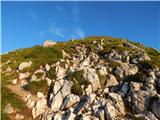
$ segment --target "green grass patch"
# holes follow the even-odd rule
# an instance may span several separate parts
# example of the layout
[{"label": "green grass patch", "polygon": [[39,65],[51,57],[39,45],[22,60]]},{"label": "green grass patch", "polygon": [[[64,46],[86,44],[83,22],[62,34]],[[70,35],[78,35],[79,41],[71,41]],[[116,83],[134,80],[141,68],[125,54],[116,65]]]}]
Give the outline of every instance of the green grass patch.
[{"label": "green grass patch", "polygon": [[46,71],[46,77],[47,77],[52,80],[56,78],[55,69],[55,67],[51,67],[49,71]]},{"label": "green grass patch", "polygon": [[11,90],[7,89],[9,88],[3,87],[1,89],[1,106],[2,110],[3,110],[5,106],[9,103],[11,103],[11,104],[13,108],[17,108],[21,110],[24,110],[25,108],[25,104],[19,97],[19,96],[11,92]]},{"label": "green grass patch", "polygon": [[41,92],[45,95],[49,94],[48,93],[48,90],[49,88],[46,80],[42,80],[38,81],[34,81],[27,83],[29,84],[25,86],[25,89],[31,92],[31,94],[35,95],[38,93],[36,92]]},{"label": "green grass patch", "polygon": [[77,71],[73,73],[69,72],[66,78],[70,81],[74,82],[73,83],[72,87],[71,88],[71,92],[74,94],[78,95],[82,95],[83,93],[83,88],[82,90],[81,85],[84,85],[86,88],[88,84],[89,86],[90,82],[86,80],[83,76],[84,71],[82,70],[78,70],[80,71]]},{"label": "green grass patch", "polygon": [[73,81],[73,84],[71,88],[71,93],[81,96],[83,93],[83,89],[82,89],[80,84],[76,81]]}]

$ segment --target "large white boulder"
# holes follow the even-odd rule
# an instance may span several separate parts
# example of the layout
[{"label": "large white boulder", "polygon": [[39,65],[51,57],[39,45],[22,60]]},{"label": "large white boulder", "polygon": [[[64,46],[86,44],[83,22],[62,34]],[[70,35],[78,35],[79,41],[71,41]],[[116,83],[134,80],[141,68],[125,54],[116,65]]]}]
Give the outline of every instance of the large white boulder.
[{"label": "large white boulder", "polygon": [[84,69],[84,78],[90,82],[92,86],[92,90],[95,91],[96,91],[101,88],[99,79],[95,69],[91,68],[88,68]]},{"label": "large white boulder", "polygon": [[58,111],[62,104],[63,100],[63,98],[61,92],[59,92],[54,96],[52,96],[51,101],[51,110],[55,112]]},{"label": "large white boulder", "polygon": [[44,113],[46,111],[47,101],[46,99],[39,99],[36,103],[35,107],[32,109],[32,114],[33,118],[35,118],[40,115]]},{"label": "large white boulder", "polygon": [[32,65],[32,61],[28,61],[30,62],[22,62],[19,66],[19,70],[22,70],[31,66]]}]

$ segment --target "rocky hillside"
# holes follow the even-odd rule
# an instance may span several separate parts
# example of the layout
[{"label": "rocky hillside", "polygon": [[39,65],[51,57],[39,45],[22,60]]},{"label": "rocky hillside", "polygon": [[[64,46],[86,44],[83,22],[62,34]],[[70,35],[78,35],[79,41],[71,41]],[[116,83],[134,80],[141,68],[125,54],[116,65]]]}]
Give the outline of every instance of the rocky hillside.
[{"label": "rocky hillside", "polygon": [[2,93],[2,109],[1,111],[3,120],[33,120],[31,119],[40,120],[116,120],[156,120],[160,119],[160,52],[152,48],[146,47],[140,44],[123,39],[102,36],[102,37],[93,36],[77,40],[71,40],[67,42],[57,42],[48,41],[44,43],[44,46],[35,46],[31,48],[20,49],[1,55],[2,59],[1,69],[2,85],[1,91]]}]

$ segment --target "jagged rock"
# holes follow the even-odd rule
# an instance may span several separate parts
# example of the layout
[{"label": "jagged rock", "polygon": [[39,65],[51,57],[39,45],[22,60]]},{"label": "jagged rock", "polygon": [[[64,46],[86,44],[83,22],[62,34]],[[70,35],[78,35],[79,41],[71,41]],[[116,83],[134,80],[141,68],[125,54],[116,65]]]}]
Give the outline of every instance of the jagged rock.
[{"label": "jagged rock", "polygon": [[52,80],[48,78],[46,78],[48,86],[50,86],[52,84]]},{"label": "jagged rock", "polygon": [[59,82],[55,81],[53,86],[52,89],[52,94],[55,95],[56,95],[59,90],[60,90],[61,86]]},{"label": "jagged rock", "polygon": [[16,85],[17,83],[17,79],[13,79],[15,80],[12,80],[12,84]]},{"label": "jagged rock", "polygon": [[103,109],[99,109],[96,116],[100,119],[98,120],[105,120],[105,113]]},{"label": "jagged rock", "polygon": [[88,98],[88,104],[92,104],[95,99],[96,95],[97,94],[93,93],[89,95]]},{"label": "jagged rock", "polygon": [[[104,107],[105,103],[105,101],[97,100],[95,100],[92,106],[93,114],[96,115],[98,113],[99,109]],[[99,117],[98,115],[97,117]]]},{"label": "jagged rock", "polygon": [[28,72],[24,73],[19,73],[19,79],[25,79],[29,77],[30,73]]},{"label": "jagged rock", "polygon": [[32,61],[28,61],[30,62],[22,62],[19,66],[19,70],[22,70],[31,66],[32,65]]},{"label": "jagged rock", "polygon": [[61,92],[59,92],[54,96],[50,96],[51,98],[50,97],[51,101],[51,106],[50,104],[52,111],[56,112],[57,111],[58,111],[62,104],[63,100],[63,98]]},{"label": "jagged rock", "polygon": [[141,55],[140,53],[138,60],[141,61],[150,60],[150,58],[146,53],[142,53]]},{"label": "jagged rock", "polygon": [[90,57],[87,58],[83,61],[80,63],[80,67],[82,68],[85,67],[89,67],[90,65]]},{"label": "jagged rock", "polygon": [[66,70],[58,65],[58,67],[57,65],[55,69],[56,71],[56,75],[57,79],[62,79],[65,75]]},{"label": "jagged rock", "polygon": [[19,120],[24,119],[24,116],[20,114],[17,113],[16,115],[16,119]]},{"label": "jagged rock", "polygon": [[116,50],[112,49],[109,55],[109,59],[113,60],[114,61],[118,61],[116,60],[121,61],[122,56],[117,53]]},{"label": "jagged rock", "polygon": [[114,107],[112,102],[110,100],[108,101],[107,102],[105,108],[105,112],[107,120],[109,120],[115,118],[117,116],[117,112],[118,112],[116,108]]},{"label": "jagged rock", "polygon": [[9,72],[13,71],[11,70],[13,69],[9,66],[6,71]]},{"label": "jagged rock", "polygon": [[48,72],[50,70],[50,66],[47,64],[46,64],[45,68]]},{"label": "jagged rock", "polygon": [[124,116],[125,114],[125,108],[122,97],[118,94],[114,93],[109,93],[109,97],[110,95],[112,102],[113,100],[114,106],[117,110],[119,112],[117,114],[120,116]]},{"label": "jagged rock", "polygon": [[109,87],[118,85],[118,83],[115,77],[113,76],[115,75],[110,74],[107,76],[106,83],[106,87]]},{"label": "jagged rock", "polygon": [[30,99],[28,100],[27,101],[26,106],[29,108],[34,108],[35,104],[35,101],[34,101]]},{"label": "jagged rock", "polygon": [[154,83],[156,79],[155,75],[154,75],[147,77],[145,81],[149,84],[154,84]]},{"label": "jagged rock", "polygon": [[45,95],[41,92],[37,92],[37,98],[41,99],[45,98]]},{"label": "jagged rock", "polygon": [[124,71],[119,67],[117,67],[114,73],[121,78],[123,78],[123,73]]},{"label": "jagged rock", "polygon": [[65,117],[64,115],[62,119],[67,120],[74,120],[76,116],[73,112],[73,108],[71,108],[65,113]]},{"label": "jagged rock", "polygon": [[56,42],[49,40],[48,40],[44,42],[43,45],[45,47],[50,47],[56,44]]},{"label": "jagged rock", "polygon": [[66,96],[62,105],[62,108],[68,108],[75,104],[76,103],[80,101],[80,100],[79,96],[72,94],[68,94],[70,95]]},{"label": "jagged rock", "polygon": [[100,120],[98,118],[90,115],[85,115],[83,114],[80,119],[81,120]]},{"label": "jagged rock", "polygon": [[121,63],[121,66],[119,67],[117,67],[116,71],[115,69],[115,74],[119,76],[121,78],[125,77],[123,76],[135,75],[138,71],[138,67],[136,65],[132,64],[125,63]]},{"label": "jagged rock", "polygon": [[63,50],[62,49],[62,54],[63,58],[70,57],[70,55]]},{"label": "jagged rock", "polygon": [[128,92],[129,88],[129,84],[126,82],[122,85],[121,90],[121,92],[125,94],[125,96]]},{"label": "jagged rock", "polygon": [[95,91],[96,91],[100,88],[101,88],[98,76],[96,73],[96,70],[91,68],[88,68],[84,69],[84,78],[90,82],[92,86],[92,90]]},{"label": "jagged rock", "polygon": [[132,112],[133,111],[135,113],[140,113],[148,109],[149,103],[149,96],[147,92],[142,90],[139,90],[139,91],[132,93],[132,95],[129,101],[131,101]]},{"label": "jagged rock", "polygon": [[131,81],[130,86],[131,90],[134,91],[139,91],[142,85],[142,83],[132,82]]},{"label": "jagged rock", "polygon": [[90,85],[89,84],[85,90],[86,94],[88,95],[92,93],[92,86]]},{"label": "jagged rock", "polygon": [[157,96],[155,100],[154,99],[151,107],[151,108],[153,112],[158,119],[160,119],[160,94],[159,96]]},{"label": "jagged rock", "polygon": [[149,113],[145,114],[145,119],[148,120],[158,120],[152,112],[147,112]]},{"label": "jagged rock", "polygon": [[3,113],[7,113],[10,114],[14,112],[14,108],[12,107],[10,103],[8,103],[3,110]]},{"label": "jagged rock", "polygon": [[62,113],[57,113],[53,116],[53,120],[62,120]]},{"label": "jagged rock", "polygon": [[134,115],[134,119],[147,120],[158,120],[154,115],[153,113],[149,112],[147,113],[143,113],[145,114],[139,113],[141,114],[136,114]]},{"label": "jagged rock", "polygon": [[99,74],[102,76],[104,76],[108,74],[106,70],[106,67],[101,67],[99,70]]},{"label": "jagged rock", "polygon": [[33,118],[35,118],[40,115],[44,113],[45,113],[47,105],[47,103],[46,99],[39,99],[36,103],[35,107],[32,109],[32,114]]},{"label": "jagged rock", "polygon": [[66,80],[65,80],[63,84],[62,89],[60,90],[63,98],[70,94],[71,93],[71,89],[72,83]]},{"label": "jagged rock", "polygon": [[34,74],[33,74],[30,80],[31,81],[36,81],[37,80],[37,76]]}]

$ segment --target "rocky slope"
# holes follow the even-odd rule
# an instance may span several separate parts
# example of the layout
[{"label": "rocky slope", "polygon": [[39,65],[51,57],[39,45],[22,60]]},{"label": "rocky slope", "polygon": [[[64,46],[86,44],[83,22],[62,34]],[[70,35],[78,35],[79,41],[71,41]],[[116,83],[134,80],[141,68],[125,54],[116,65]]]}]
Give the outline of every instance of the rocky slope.
[{"label": "rocky slope", "polygon": [[2,119],[12,119],[10,120],[20,119],[29,120],[29,119],[52,120],[118,120],[139,119],[152,120],[156,120],[160,119],[160,52],[152,48],[146,47],[138,43],[131,42],[124,39],[101,36],[103,37],[94,36],[78,40],[71,40],[67,42],[57,42],[48,41],[44,43],[44,46],[37,46],[30,48],[16,50],[2,55],[1,73],[2,77]]}]

